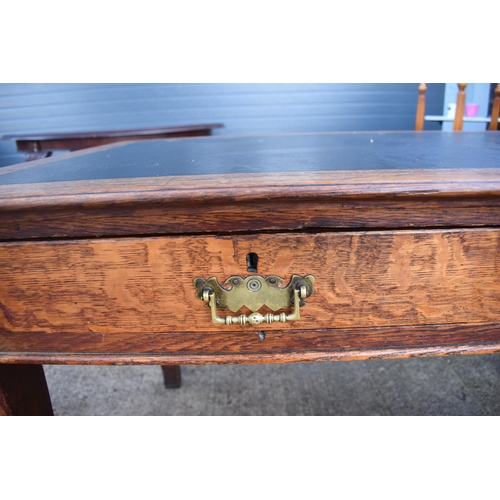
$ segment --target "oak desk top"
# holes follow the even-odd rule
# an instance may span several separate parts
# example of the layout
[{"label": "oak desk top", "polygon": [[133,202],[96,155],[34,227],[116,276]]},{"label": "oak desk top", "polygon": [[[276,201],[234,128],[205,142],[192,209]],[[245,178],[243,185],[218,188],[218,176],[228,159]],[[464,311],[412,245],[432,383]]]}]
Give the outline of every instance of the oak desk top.
[{"label": "oak desk top", "polygon": [[[0,287],[0,363],[181,363],[281,362],[489,352],[500,351],[500,135],[493,132],[362,132],[220,137],[123,143],[0,169],[0,265],[4,269]],[[193,279],[255,275],[246,262],[252,252],[259,256],[258,275],[289,278],[294,274],[316,276],[314,296],[308,297],[299,322],[267,324],[265,341],[249,325],[213,325],[208,310],[195,294]]]},{"label": "oak desk top", "polygon": [[[348,133],[298,134],[236,137],[232,136],[125,143],[86,150],[58,157],[0,169],[0,238],[9,240],[30,238],[112,236],[139,234],[219,233],[249,231],[355,228],[422,227],[492,224],[499,222],[485,207],[497,203],[500,190],[500,134],[477,132],[455,134],[436,132],[366,132]],[[475,211],[470,209],[471,204],[483,207]]]}]

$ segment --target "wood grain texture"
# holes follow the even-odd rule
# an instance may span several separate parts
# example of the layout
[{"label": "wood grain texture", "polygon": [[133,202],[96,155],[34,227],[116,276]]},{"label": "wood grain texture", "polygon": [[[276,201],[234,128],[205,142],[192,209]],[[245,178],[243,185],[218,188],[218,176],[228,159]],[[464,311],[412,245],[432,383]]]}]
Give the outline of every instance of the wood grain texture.
[{"label": "wood grain texture", "polygon": [[[275,138],[261,151],[256,138],[242,140],[250,149],[239,152],[240,139],[211,143],[208,138],[191,140],[213,152],[212,168],[226,146],[226,167],[252,159],[256,172],[213,174],[165,175],[160,167],[157,176],[135,177],[137,165],[144,167],[142,153],[129,166],[128,179],[112,161],[106,172],[118,178],[81,177],[85,154],[72,156],[72,181],[60,177],[56,161],[43,160],[39,183],[33,183],[29,168],[14,167],[0,176],[0,269],[0,363],[153,363],[172,366],[186,363],[279,362],[496,352],[500,351],[500,174],[496,154],[500,146],[494,134],[433,136],[433,154],[425,147],[430,136],[419,134],[380,138],[381,148],[372,149],[368,137],[329,140],[333,149],[318,135],[300,139],[306,152],[297,149],[289,137],[283,150],[274,148],[283,138]],[[258,275],[277,274],[288,280],[292,274],[315,275],[315,292],[302,309],[300,322],[266,325],[265,341],[259,340],[256,326],[213,326],[209,308],[195,296],[194,278],[216,276],[221,282],[231,275],[247,276],[247,254],[258,254]],[[259,151],[281,168],[291,161],[296,171],[258,171]],[[316,153],[324,170],[302,171],[302,164]],[[113,149],[99,148],[100,160],[92,163],[94,176]],[[407,145],[418,145],[419,156],[407,156]],[[359,138],[365,149],[351,153]],[[42,182],[44,174],[51,175],[55,182]]]},{"label": "wood grain texture", "polygon": [[217,237],[200,236],[10,243],[0,244],[0,266],[4,272],[0,284],[0,332],[22,334],[31,332],[80,334],[92,332],[109,334],[134,333],[256,331],[255,327],[236,325],[220,327],[212,324],[208,307],[196,297],[193,281],[196,277],[217,277],[220,282],[233,275],[246,276],[246,255],[252,251],[259,256],[258,275],[276,274],[288,280],[292,274],[312,274],[316,277],[315,292],[302,309],[300,322],[284,326],[280,324],[265,325],[269,331],[298,328],[305,330],[415,325],[500,322],[500,231],[493,229],[437,231],[397,231],[309,234],[270,234]]},{"label": "wood grain texture", "polygon": [[17,239],[59,237],[79,237],[226,232],[281,230],[356,228],[395,228],[449,226],[496,226],[500,220],[500,171],[496,169],[472,169],[319,172],[297,173],[263,173],[250,176],[241,174],[98,180],[0,186],[0,239]]},{"label": "wood grain texture", "polygon": [[[150,235],[196,233],[252,232],[307,229],[496,226],[500,218],[500,169],[497,162],[500,144],[495,134],[483,133],[444,134],[407,132],[395,133],[375,133],[274,135],[250,137],[217,137],[126,143],[77,152],[60,158],[41,160],[28,165],[0,168],[0,239]],[[127,151],[136,155],[128,161]]]},{"label": "wood grain texture", "polygon": [[296,330],[268,332],[264,341],[260,341],[256,332],[233,332],[212,334],[194,333],[164,334],[139,333],[105,334],[89,333],[77,335],[66,333],[51,335],[40,333],[19,334],[9,333],[0,335],[0,363],[89,364],[178,364],[275,363],[344,360],[491,353],[500,352],[500,323],[468,324],[362,328],[307,331]]}]

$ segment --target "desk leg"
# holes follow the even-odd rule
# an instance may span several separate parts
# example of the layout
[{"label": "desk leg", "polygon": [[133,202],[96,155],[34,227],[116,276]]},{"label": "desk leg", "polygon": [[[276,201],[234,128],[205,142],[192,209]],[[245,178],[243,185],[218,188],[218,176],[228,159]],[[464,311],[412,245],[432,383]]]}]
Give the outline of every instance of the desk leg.
[{"label": "desk leg", "polygon": [[53,412],[48,389],[42,365],[30,365],[0,364],[0,416],[52,416]]},{"label": "desk leg", "polygon": [[40,159],[47,158],[52,156],[52,152],[50,150],[49,152],[45,152],[35,153],[31,152],[25,153],[24,158],[25,156],[25,161],[32,161]]},{"label": "desk leg", "polygon": [[164,382],[166,388],[181,388],[181,367],[178,365],[162,365],[161,367],[163,372]]}]

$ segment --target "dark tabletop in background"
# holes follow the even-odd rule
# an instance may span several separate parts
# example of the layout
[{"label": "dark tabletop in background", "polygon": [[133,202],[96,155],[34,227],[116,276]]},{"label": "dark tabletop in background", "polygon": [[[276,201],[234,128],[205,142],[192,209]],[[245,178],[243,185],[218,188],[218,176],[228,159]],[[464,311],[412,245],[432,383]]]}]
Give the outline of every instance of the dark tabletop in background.
[{"label": "dark tabletop in background", "polygon": [[0,184],[14,184],[103,179],[214,174],[285,172],[352,170],[437,169],[464,168],[500,168],[500,134],[492,132],[461,132],[457,133],[425,132],[359,132],[361,133],[297,134],[254,136],[233,136],[172,140],[154,140],[130,143],[77,155],[33,162],[25,168],[10,172],[0,173]]}]

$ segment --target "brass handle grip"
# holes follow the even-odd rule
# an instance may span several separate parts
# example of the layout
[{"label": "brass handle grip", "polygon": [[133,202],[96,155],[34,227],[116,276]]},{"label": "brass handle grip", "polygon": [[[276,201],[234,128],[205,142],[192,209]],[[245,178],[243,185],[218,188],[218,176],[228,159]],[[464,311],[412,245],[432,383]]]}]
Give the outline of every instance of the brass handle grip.
[{"label": "brass handle grip", "polygon": [[269,314],[263,315],[259,313],[255,312],[249,315],[232,316],[218,317],[216,309],[216,301],[215,294],[208,291],[210,290],[204,290],[203,295],[203,300],[209,303],[211,309],[212,321],[215,324],[223,324],[228,325],[237,324],[246,325],[244,324],[259,325],[263,323],[283,322],[290,321],[296,321],[300,319],[300,298],[305,298],[307,294],[305,285],[301,285],[299,288],[294,290],[294,312],[291,314],[282,313],[278,314]]}]

